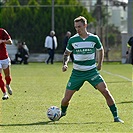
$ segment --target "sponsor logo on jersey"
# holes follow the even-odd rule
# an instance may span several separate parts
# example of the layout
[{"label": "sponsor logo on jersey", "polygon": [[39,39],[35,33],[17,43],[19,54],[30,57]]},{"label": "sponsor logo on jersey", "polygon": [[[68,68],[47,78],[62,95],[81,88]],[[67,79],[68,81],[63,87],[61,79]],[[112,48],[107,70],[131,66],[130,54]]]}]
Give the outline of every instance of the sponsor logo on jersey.
[{"label": "sponsor logo on jersey", "polygon": [[83,48],[85,49],[76,49],[76,53],[79,54],[80,54],[83,53],[81,54],[87,53],[85,54],[90,53],[92,53],[92,49],[88,48]]}]

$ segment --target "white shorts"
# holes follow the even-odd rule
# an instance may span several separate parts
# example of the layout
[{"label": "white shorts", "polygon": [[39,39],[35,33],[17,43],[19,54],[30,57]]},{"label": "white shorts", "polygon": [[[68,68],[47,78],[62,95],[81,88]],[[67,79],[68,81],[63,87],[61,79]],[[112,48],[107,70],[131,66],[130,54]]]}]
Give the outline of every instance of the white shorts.
[{"label": "white shorts", "polygon": [[0,72],[1,74],[2,69],[6,69],[10,64],[11,66],[11,61],[9,57],[7,58],[8,59],[0,60]]}]

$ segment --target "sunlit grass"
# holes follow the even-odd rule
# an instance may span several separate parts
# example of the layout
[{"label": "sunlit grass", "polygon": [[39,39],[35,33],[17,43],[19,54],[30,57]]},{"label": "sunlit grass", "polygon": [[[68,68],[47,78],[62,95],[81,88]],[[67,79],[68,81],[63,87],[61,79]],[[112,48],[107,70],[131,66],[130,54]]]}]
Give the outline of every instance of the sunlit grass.
[{"label": "sunlit grass", "polygon": [[[31,63],[28,65],[12,65],[12,84],[13,94],[8,100],[0,102],[0,133],[37,133],[66,133],[90,132],[126,132],[133,132],[132,118],[133,114],[132,111],[133,107],[132,82],[128,80],[132,80],[132,69],[131,65],[113,64],[105,64],[102,69],[101,74],[106,81],[109,89],[114,97],[118,107],[119,111],[119,115],[125,122],[125,124],[118,123],[114,123],[112,115],[110,112],[102,95],[86,82],[80,90],[80,91],[75,94],[70,103],[67,114],[65,117],[56,122],[50,122],[46,115],[47,109],[52,105],[60,106],[61,99],[63,98],[65,87],[71,73],[72,65],[70,62],[68,71],[64,73],[61,71],[62,63],[56,63],[53,65],[47,65],[43,63]],[[105,71],[110,72],[112,75],[106,73]],[[126,77],[127,79],[121,78]]]}]

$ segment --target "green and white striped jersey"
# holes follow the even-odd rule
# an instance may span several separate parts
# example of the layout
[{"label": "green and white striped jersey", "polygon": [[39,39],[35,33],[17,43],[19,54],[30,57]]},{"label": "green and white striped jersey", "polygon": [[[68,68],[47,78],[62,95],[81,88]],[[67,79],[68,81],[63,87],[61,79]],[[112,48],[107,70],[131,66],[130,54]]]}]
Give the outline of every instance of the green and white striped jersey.
[{"label": "green and white striped jersey", "polygon": [[103,49],[102,43],[101,42],[98,36],[93,34],[88,33],[89,35],[88,37],[84,39],[79,36],[79,34],[76,34],[69,39],[68,44],[66,48],[69,52],[73,52],[74,57],[73,68],[80,71],[85,71],[90,70],[96,67],[96,63],[95,58],[96,49],[99,50]]}]

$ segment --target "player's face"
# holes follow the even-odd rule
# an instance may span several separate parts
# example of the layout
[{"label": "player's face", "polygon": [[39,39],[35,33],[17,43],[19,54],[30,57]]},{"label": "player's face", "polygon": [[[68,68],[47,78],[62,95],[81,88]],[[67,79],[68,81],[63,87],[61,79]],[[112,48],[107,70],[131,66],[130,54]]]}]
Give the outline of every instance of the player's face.
[{"label": "player's face", "polygon": [[74,26],[76,30],[79,35],[83,35],[85,31],[86,25],[85,27],[85,23],[84,25],[81,21],[77,22],[74,22]]}]

